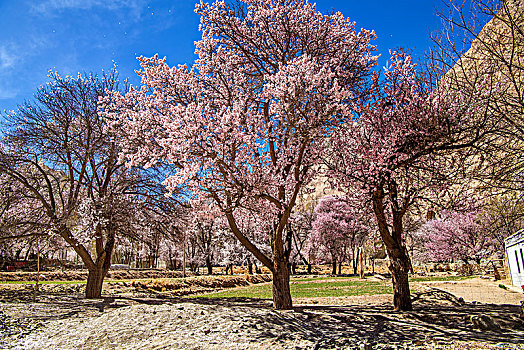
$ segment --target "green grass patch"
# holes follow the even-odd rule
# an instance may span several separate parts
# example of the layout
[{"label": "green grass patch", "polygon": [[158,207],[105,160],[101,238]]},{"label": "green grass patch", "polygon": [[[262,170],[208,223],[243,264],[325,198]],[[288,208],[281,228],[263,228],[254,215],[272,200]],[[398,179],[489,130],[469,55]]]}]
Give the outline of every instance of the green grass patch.
[{"label": "green grass patch", "polygon": [[360,281],[359,277],[353,276],[355,277],[339,276],[331,276],[325,275],[327,276],[306,277],[291,277],[290,280],[291,283],[296,282],[308,282],[313,281],[332,280],[351,280]]},{"label": "green grass patch", "polygon": [[[388,283],[369,281],[353,280],[349,279],[332,281],[321,281],[328,278],[321,279],[308,279],[308,281],[303,281],[306,279],[293,279],[290,286],[292,298],[340,297],[366,295],[389,294],[392,290]],[[272,285],[268,284],[254,285],[248,287],[194,296],[190,297],[207,298],[246,298],[271,299]]]}]

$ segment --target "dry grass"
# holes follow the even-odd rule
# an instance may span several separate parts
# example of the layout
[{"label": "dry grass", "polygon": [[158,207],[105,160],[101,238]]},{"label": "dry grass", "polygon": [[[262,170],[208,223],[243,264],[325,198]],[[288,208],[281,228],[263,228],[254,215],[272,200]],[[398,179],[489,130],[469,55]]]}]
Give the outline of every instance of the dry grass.
[{"label": "dry grass", "polygon": [[258,283],[271,282],[271,275],[265,275],[223,276],[202,276],[196,277],[169,279],[138,280],[130,282],[119,282],[115,281],[111,283],[120,283],[134,287],[140,290],[141,289],[158,292],[169,292],[175,295],[184,295],[208,292],[224,289],[250,285]]}]

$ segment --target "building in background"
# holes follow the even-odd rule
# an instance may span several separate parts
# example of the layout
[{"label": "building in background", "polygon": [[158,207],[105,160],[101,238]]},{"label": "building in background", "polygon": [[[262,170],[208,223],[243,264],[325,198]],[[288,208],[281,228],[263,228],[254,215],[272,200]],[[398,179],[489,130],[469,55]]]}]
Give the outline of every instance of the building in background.
[{"label": "building in background", "polygon": [[512,284],[515,286],[524,288],[524,229],[517,232],[509,237],[505,239],[505,248],[511,280]]}]

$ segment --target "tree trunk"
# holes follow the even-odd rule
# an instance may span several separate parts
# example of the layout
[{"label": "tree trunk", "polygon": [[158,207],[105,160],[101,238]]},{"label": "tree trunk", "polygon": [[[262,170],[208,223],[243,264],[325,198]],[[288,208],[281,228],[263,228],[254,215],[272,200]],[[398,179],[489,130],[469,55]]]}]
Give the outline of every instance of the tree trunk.
[{"label": "tree trunk", "polygon": [[105,270],[101,267],[97,267],[88,271],[88,276],[86,288],[86,299],[96,299],[101,298],[102,287],[104,278],[107,273],[107,270]]},{"label": "tree trunk", "polygon": [[342,273],[341,266],[342,268],[342,262],[339,262],[338,265],[338,274],[341,275]]},{"label": "tree trunk", "polygon": [[359,251],[355,248],[353,248],[352,264],[353,268],[353,274],[356,275],[357,275],[357,268],[358,268],[357,264],[359,257]]},{"label": "tree trunk", "polygon": [[292,274],[295,275],[296,275],[296,269],[297,265],[296,262],[293,262],[291,265]]},{"label": "tree trunk", "polygon": [[274,263],[273,282],[272,286],[273,304],[274,308],[279,309],[292,309],[292,300],[291,298],[289,281],[290,281],[288,262],[285,258],[276,259],[275,256]]},{"label": "tree trunk", "polygon": [[311,263],[308,263],[307,266],[307,273],[310,274],[312,273],[312,267]]},{"label": "tree trunk", "polygon": [[334,259],[333,258],[332,265],[332,275],[336,275],[337,269],[337,261]]},{"label": "tree trunk", "polygon": [[409,259],[406,254],[391,254],[390,257],[389,270],[392,276],[394,297],[393,302],[395,311],[412,311],[412,304],[410,296],[410,292],[408,274],[410,267]]},{"label": "tree trunk", "polygon": [[365,261],[364,256],[363,249],[361,246],[359,249],[359,260],[360,274],[360,278],[363,279],[365,278],[365,268],[364,263]]},{"label": "tree trunk", "polygon": [[206,257],[206,264],[208,275],[212,275],[213,273],[213,267],[211,261],[212,260],[208,257]]},{"label": "tree trunk", "polygon": [[86,299],[102,298],[101,297],[103,281],[111,265],[112,254],[114,249],[115,239],[114,231],[107,229],[107,239],[104,247],[101,237],[96,239],[96,243],[97,255],[97,259],[88,266],[88,278],[86,288]]},{"label": "tree trunk", "polygon": [[382,239],[386,247],[387,254],[389,258],[389,263],[388,268],[392,276],[393,289],[394,295],[394,307],[395,311],[412,311],[412,304],[410,294],[408,275],[411,263],[402,237],[403,231],[402,219],[407,209],[407,200],[403,209],[399,209],[396,183],[393,181],[388,184],[388,196],[393,203],[391,209],[392,213],[391,230],[388,226],[385,207],[384,206],[384,192],[381,186],[373,193],[373,207],[377,221],[377,225]]},{"label": "tree trunk", "polygon": [[253,267],[251,262],[249,262],[248,265],[248,274],[251,275],[253,274]]}]

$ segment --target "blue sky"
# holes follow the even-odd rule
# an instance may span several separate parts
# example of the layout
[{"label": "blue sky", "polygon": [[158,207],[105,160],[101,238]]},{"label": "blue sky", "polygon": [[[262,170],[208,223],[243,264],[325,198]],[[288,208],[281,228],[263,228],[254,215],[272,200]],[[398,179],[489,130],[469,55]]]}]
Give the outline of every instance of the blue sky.
[{"label": "blue sky", "polygon": [[[193,12],[195,0],[0,0],[0,111],[13,109],[34,93],[38,87],[48,81],[47,75],[50,69],[65,75],[86,71],[99,72],[103,69],[109,69],[116,62],[121,78],[128,78],[134,84],[139,83],[134,70],[139,68],[135,56],[151,56],[157,53],[162,57],[166,56],[169,64],[191,63],[194,58],[194,41],[199,39],[198,16]],[[385,62],[389,49],[401,46],[415,49],[415,55],[421,55],[431,44],[429,33],[438,29],[439,21],[435,14],[435,9],[440,0],[373,1],[331,0],[317,0],[317,8],[323,12],[333,9],[357,22],[357,28],[374,29],[378,36],[377,44],[382,55],[381,64]]]}]

